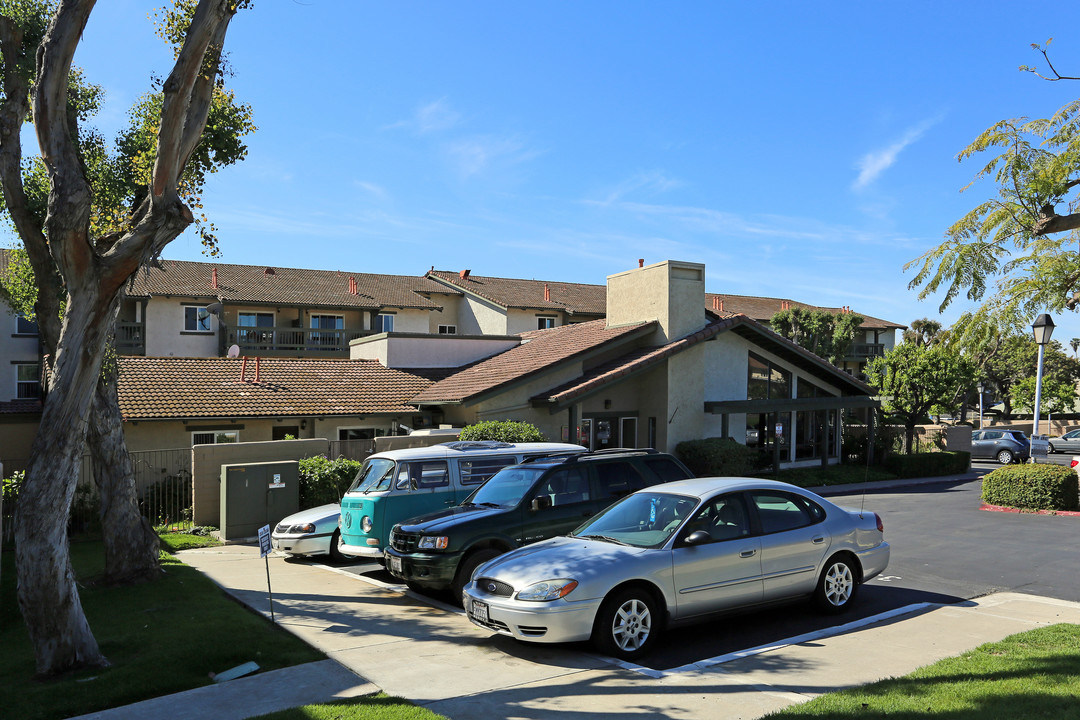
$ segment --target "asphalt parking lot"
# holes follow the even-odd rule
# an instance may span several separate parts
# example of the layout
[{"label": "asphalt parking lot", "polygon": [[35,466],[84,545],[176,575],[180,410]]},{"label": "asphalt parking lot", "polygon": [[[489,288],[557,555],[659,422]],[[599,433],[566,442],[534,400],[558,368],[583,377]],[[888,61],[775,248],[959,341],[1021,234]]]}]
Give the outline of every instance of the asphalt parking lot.
[{"label": "asphalt parking lot", "polygon": [[[840,505],[877,512],[883,518],[886,538],[892,547],[890,566],[883,575],[862,586],[855,606],[841,616],[822,616],[806,603],[796,603],[748,613],[727,616],[708,623],[670,631],[644,665],[655,670],[670,669],[808,634],[922,603],[951,604],[1001,591],[1016,591],[1080,602],[1080,574],[1075,571],[1080,555],[1075,549],[1075,538],[1080,530],[1080,517],[995,513],[980,510],[980,481],[972,480],[854,493],[828,491],[829,499]],[[375,583],[398,586],[399,582],[373,561],[338,566]],[[976,463],[975,472],[982,474],[998,466],[992,463]],[[431,603],[446,608],[447,595],[430,597]],[[1071,456],[1052,456],[1067,462]]]}]

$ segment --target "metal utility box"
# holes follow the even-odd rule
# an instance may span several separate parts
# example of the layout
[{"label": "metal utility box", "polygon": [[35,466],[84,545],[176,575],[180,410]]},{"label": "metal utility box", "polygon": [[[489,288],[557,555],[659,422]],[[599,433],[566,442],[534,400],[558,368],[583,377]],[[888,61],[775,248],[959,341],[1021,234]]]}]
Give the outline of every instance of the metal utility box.
[{"label": "metal utility box", "polygon": [[259,528],[265,525],[273,526],[283,518],[298,511],[299,499],[299,477],[297,460],[222,465],[220,480],[220,532],[223,540],[238,540],[257,537]]}]

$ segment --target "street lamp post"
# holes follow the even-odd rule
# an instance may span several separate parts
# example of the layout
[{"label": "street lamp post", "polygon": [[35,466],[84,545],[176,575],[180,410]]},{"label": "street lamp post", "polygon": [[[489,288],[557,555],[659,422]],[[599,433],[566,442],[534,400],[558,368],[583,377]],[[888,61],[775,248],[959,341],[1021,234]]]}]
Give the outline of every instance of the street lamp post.
[{"label": "street lamp post", "polygon": [[984,385],[980,382],[977,388],[979,393],[979,429],[982,430],[983,428],[983,416],[984,412],[983,405]]},{"label": "street lamp post", "polygon": [[1032,327],[1035,341],[1038,345],[1036,388],[1034,410],[1033,438],[1039,434],[1039,429],[1041,394],[1044,354],[1045,346],[1049,342],[1055,326],[1052,320],[1048,314],[1042,314],[1037,317]]}]

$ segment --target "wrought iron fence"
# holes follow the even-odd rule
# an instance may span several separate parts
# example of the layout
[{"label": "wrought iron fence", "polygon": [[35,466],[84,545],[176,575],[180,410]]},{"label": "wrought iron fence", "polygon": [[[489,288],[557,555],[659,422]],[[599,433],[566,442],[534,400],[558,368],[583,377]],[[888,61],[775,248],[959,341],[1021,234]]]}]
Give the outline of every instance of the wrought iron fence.
[{"label": "wrought iron fence", "polygon": [[[191,451],[188,447],[174,450],[138,451],[129,453],[132,463],[140,511],[153,526],[192,527],[192,490]],[[84,454],[69,518],[69,532],[75,534],[100,531],[100,498],[93,474],[93,462],[91,456]],[[17,502],[17,492],[6,496],[3,505],[3,542],[8,544],[13,539],[15,509]],[[26,460],[4,460],[4,475],[8,477],[25,469]]]}]

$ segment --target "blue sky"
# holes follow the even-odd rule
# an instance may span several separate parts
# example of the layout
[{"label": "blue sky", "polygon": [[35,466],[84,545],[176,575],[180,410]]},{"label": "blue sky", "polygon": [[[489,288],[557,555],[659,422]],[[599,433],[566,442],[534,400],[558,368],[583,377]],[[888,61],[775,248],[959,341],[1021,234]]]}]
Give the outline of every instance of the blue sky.
[{"label": "blue sky", "polygon": [[[945,228],[994,189],[979,185],[961,194],[978,167],[955,160],[958,151],[997,119],[1047,115],[1080,93],[1080,83],[1049,83],[1016,69],[1020,64],[1046,66],[1029,44],[1053,37],[1052,58],[1062,73],[1080,75],[1080,7],[1058,2],[657,2],[395,2],[261,0],[234,20],[227,43],[239,99],[253,104],[257,126],[247,161],[212,178],[206,193],[206,212],[219,228],[225,262],[421,275],[431,267],[486,275],[600,283],[610,274],[668,258],[706,263],[708,291],[784,297],[854,310],[901,323],[937,314],[937,303],[918,302],[901,267],[940,241]],[[104,89],[110,102],[96,123],[111,137],[152,72],[166,73],[170,56],[147,21],[148,3],[112,0],[98,4],[75,60]],[[171,244],[165,258],[200,260],[200,244],[189,233]],[[1080,319],[1057,316],[1059,340],[1080,336]]]}]

